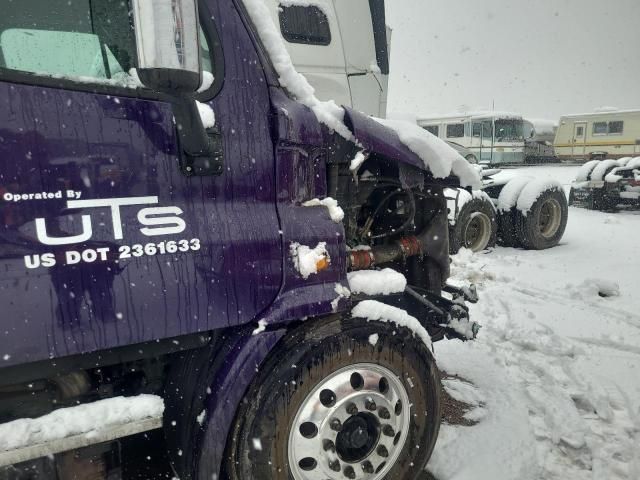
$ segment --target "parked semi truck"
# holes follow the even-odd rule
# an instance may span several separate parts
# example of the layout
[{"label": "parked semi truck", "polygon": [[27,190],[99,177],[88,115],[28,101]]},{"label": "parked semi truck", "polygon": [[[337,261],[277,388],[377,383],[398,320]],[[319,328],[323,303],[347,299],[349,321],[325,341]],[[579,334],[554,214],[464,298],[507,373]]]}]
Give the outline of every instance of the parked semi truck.
[{"label": "parked semi truck", "polygon": [[[447,206],[443,189],[476,185],[478,177],[462,158],[424,133],[422,150],[408,149],[403,131],[346,107],[318,100],[306,80],[295,72],[267,6],[260,0],[97,0],[81,2],[28,0],[4,3],[0,26],[0,393],[0,478],[126,478],[129,451],[121,443],[133,433],[161,437],[146,461],[152,465],[165,453],[180,479],[414,479],[422,473],[436,441],[440,420],[440,387],[431,342],[447,338],[472,339],[477,332],[463,301],[475,299],[472,291],[448,287],[449,257]],[[383,36],[383,2],[367,1],[373,30]],[[386,40],[374,40],[376,58],[369,71],[384,73]],[[282,2],[285,9],[305,2]]]}]

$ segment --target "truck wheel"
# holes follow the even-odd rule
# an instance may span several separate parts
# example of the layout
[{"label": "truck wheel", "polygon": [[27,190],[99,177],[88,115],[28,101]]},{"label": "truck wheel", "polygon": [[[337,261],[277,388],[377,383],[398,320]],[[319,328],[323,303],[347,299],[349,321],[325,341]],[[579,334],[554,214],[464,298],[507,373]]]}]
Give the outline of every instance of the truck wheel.
[{"label": "truck wheel", "polygon": [[476,252],[495,246],[497,229],[497,223],[495,209],[489,198],[482,197],[471,199],[461,207],[455,224],[450,229],[450,251],[453,255],[458,252],[460,248],[464,247]]},{"label": "truck wheel", "polygon": [[386,323],[370,322],[358,318],[341,319],[333,317],[303,325],[283,340],[250,388],[239,410],[229,438],[226,473],[231,480],[302,480],[355,479],[370,480],[395,479],[412,480],[422,473],[435,445],[440,423],[440,384],[434,359],[425,344],[405,328]]},{"label": "truck wheel", "polygon": [[564,233],[568,217],[568,210],[566,197],[561,190],[551,189],[543,192],[533,204],[526,215],[518,211],[516,217],[516,231],[522,245],[527,249],[540,250],[550,248],[558,244]]},{"label": "truck wheel", "polygon": [[523,246],[516,230],[516,219],[522,214],[517,209],[511,208],[510,210],[502,212],[498,215],[498,230],[497,241],[500,246],[507,247],[519,248]]}]

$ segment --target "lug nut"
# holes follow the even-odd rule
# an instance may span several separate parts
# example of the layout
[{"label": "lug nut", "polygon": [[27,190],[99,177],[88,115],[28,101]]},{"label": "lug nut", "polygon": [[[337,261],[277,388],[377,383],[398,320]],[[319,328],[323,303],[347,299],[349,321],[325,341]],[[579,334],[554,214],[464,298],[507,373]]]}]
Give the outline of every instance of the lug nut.
[{"label": "lug nut", "polygon": [[346,466],[343,472],[346,477],[350,479],[355,479],[356,477],[356,475],[354,469],[350,466]]},{"label": "lug nut", "polygon": [[368,461],[364,461],[366,462],[362,463],[362,468],[363,472],[368,474],[373,473],[374,473],[374,469],[372,464]]},{"label": "lug nut", "polygon": [[366,410],[367,409],[371,411],[375,411],[377,408],[376,404],[372,399],[368,399],[365,403]]},{"label": "lug nut", "polygon": [[395,436],[395,432],[393,428],[389,425],[385,425],[383,428],[383,434],[386,436],[390,437],[394,437]]},{"label": "lug nut", "polygon": [[349,403],[346,408],[347,413],[350,415],[356,415],[358,412],[358,408],[355,403]]},{"label": "lug nut", "polygon": [[325,439],[324,441],[323,439],[323,447],[324,451],[328,451],[335,452],[335,445],[333,441]]},{"label": "lug nut", "polygon": [[329,467],[332,471],[339,472],[341,468],[339,460],[329,461]]},{"label": "lug nut", "polygon": [[384,407],[381,407],[378,412],[381,419],[387,420],[390,419],[390,413],[388,409]]},{"label": "lug nut", "polygon": [[387,458],[389,455],[389,453],[387,449],[384,445],[380,445],[377,449],[377,453],[380,457]]},{"label": "lug nut", "polygon": [[335,431],[339,433],[342,429],[342,425],[340,420],[336,418],[335,418],[330,421],[330,428]]}]

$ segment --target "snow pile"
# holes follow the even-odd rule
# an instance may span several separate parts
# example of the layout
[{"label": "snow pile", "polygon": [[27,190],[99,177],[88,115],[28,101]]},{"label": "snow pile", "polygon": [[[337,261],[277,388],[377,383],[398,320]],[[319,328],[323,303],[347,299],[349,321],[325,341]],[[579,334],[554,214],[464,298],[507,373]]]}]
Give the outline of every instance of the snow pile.
[{"label": "snow pile", "polygon": [[266,330],[267,325],[267,321],[263,319],[258,321],[258,327],[252,331],[252,336],[258,335]]},{"label": "snow pile", "polygon": [[[441,324],[441,326],[450,328],[452,329],[465,338],[470,340],[475,338],[479,327],[479,325],[477,325],[467,317],[463,318],[464,319],[450,317],[447,324]],[[475,331],[473,330],[475,325]]]},{"label": "snow pile", "polygon": [[401,142],[422,159],[425,166],[436,178],[444,178],[454,173],[460,180],[460,184],[464,187],[481,188],[481,179],[476,169],[454,149],[445,142],[416,124],[399,120],[374,119],[383,125],[395,131],[399,137]]},{"label": "snow pile", "polygon": [[473,251],[463,247],[459,252],[451,257],[451,283],[460,287],[470,284],[482,285],[489,280],[495,280],[495,275],[486,269],[486,257],[483,255],[475,255]]},{"label": "snow pile", "polygon": [[332,307],[332,311],[335,312],[338,310],[339,304],[341,300],[350,298],[352,292],[348,288],[337,282],[334,289],[338,296],[331,302]]},{"label": "snow pile", "polygon": [[516,205],[521,192],[532,179],[532,177],[526,176],[518,176],[518,177],[511,179],[504,187],[500,193],[497,204],[498,211],[502,212],[506,212]]},{"label": "snow pile", "polygon": [[393,323],[399,327],[404,327],[412,331],[414,335],[421,339],[430,350],[432,346],[431,339],[426,330],[418,320],[410,315],[405,311],[399,308],[392,306],[373,300],[366,300],[357,304],[352,310],[352,316],[354,317],[367,319],[369,321],[378,321],[388,323]]},{"label": "snow pile", "polygon": [[486,416],[486,410],[483,408],[486,403],[486,395],[474,385],[459,378],[447,378],[442,380],[443,387],[450,396],[456,400],[474,408],[463,415],[465,419],[477,422]]},{"label": "snow pile", "polygon": [[619,170],[620,171],[621,167],[617,167],[619,168],[614,168],[612,171],[605,175],[604,180],[608,183],[616,183],[623,178],[622,176],[618,175]]},{"label": "snow pile", "polygon": [[80,434],[94,435],[102,430],[150,418],[160,417],[164,411],[164,403],[161,397],[153,395],[141,395],[134,397],[119,397],[102,400],[91,403],[56,410],[44,416],[34,419],[21,419],[0,425],[0,451],[14,450],[28,446],[34,446]]},{"label": "snow pile", "polygon": [[213,128],[215,125],[215,114],[212,108],[207,104],[196,101],[197,106],[200,117],[205,128]]},{"label": "snow pile", "polygon": [[627,168],[631,168],[635,169],[636,168],[640,168],[640,157],[635,157],[631,159],[626,165]]},{"label": "snow pile", "polygon": [[598,163],[591,173],[591,181],[602,181],[604,177],[607,170],[618,165],[617,160],[608,159],[607,160],[603,160]]},{"label": "snow pile", "polygon": [[350,165],[350,171],[356,173],[359,169],[362,164],[366,161],[368,157],[363,151],[358,151],[360,152],[357,152],[353,160],[351,160]]},{"label": "snow pile", "polygon": [[572,284],[567,285],[567,289],[571,294],[573,298],[582,299],[591,299],[599,297],[618,297],[620,294],[620,287],[618,283],[604,279],[588,279],[576,286],[570,285]]},{"label": "snow pile", "polygon": [[295,268],[301,275],[304,279],[308,279],[310,275],[318,273],[319,268],[322,264],[326,264],[330,263],[330,257],[326,247],[326,242],[321,242],[313,249],[308,246],[293,242],[290,246],[290,254],[294,264]]},{"label": "snow pile", "polygon": [[588,180],[590,175],[592,171],[600,162],[599,160],[591,160],[582,165],[579,170],[575,178],[575,182],[584,182]]},{"label": "snow pile", "polygon": [[328,197],[326,199],[320,200],[316,198],[303,203],[304,208],[305,207],[323,206],[328,209],[330,217],[335,223],[339,223],[343,220],[344,216],[344,212],[335,199]]},{"label": "snow pile", "polygon": [[249,14],[279,76],[279,81],[298,101],[311,109],[317,117],[318,121],[348,140],[355,142],[353,135],[344,122],[344,110],[333,101],[321,102],[315,95],[315,91],[304,76],[296,71],[279,31],[273,21],[268,8],[263,0],[243,0]]},{"label": "snow pile", "polygon": [[553,191],[563,192],[562,185],[560,182],[550,179],[535,179],[527,183],[520,194],[516,205],[518,210],[526,216],[534,204],[543,193],[550,190]]},{"label": "snow pile", "polygon": [[213,84],[215,79],[212,73],[207,71],[203,71],[202,74],[202,82],[200,88],[198,89],[198,93],[204,92],[205,91],[209,89]]},{"label": "snow pile", "polygon": [[403,292],[406,288],[407,282],[406,278],[400,273],[390,268],[386,268],[382,270],[368,270],[349,272],[347,276],[351,292],[356,294],[360,293],[371,296],[378,295],[386,295]]},{"label": "snow pile", "polygon": [[322,3],[316,0],[279,0],[279,7],[302,6],[306,7],[309,6],[313,6],[318,8],[324,12],[328,16],[332,15],[332,11],[329,9],[328,11]]}]

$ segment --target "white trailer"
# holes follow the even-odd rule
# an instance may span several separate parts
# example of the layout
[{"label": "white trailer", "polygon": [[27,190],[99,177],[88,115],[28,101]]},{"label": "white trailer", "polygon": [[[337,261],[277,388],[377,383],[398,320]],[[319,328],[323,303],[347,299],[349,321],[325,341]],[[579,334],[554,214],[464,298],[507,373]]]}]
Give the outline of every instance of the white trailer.
[{"label": "white trailer", "polygon": [[554,143],[556,154],[562,160],[586,161],[591,160],[617,159],[629,156],[638,156],[640,152],[640,110],[620,110],[561,116]]},{"label": "white trailer", "polygon": [[322,100],[333,100],[340,105],[345,105],[373,116],[385,118],[386,113],[389,67],[388,39],[389,35],[385,20],[384,0],[271,0],[268,4],[274,20],[286,42],[287,49],[298,72],[304,75],[315,90],[316,96]]}]

